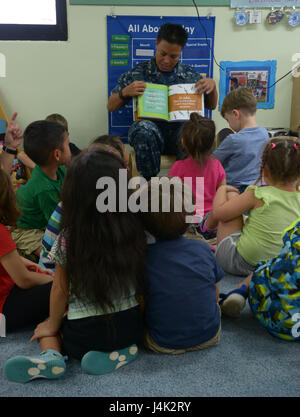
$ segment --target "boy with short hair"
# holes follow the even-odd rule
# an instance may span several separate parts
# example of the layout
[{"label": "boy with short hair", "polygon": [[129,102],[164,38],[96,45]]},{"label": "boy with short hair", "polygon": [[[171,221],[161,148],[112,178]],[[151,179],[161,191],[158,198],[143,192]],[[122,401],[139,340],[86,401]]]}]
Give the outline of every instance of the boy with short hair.
[{"label": "boy with short hair", "polygon": [[17,190],[17,201],[22,213],[22,215],[17,223],[18,228],[12,232],[13,238],[18,248],[25,256],[38,255],[41,249],[41,244],[45,228],[52,213],[60,200],[61,187],[65,176],[65,165],[67,165],[71,156],[69,145],[69,137],[68,133],[62,125],[54,122],[42,120],[31,123],[26,129],[24,133],[24,149],[26,153],[36,164],[30,179],[27,184]]},{"label": "boy with short hair", "polygon": [[228,121],[230,128],[237,132],[227,136],[213,154],[222,164],[226,173],[226,181],[228,185],[235,186],[242,193],[247,186],[252,184],[259,178],[262,152],[266,143],[269,139],[268,131],[257,124],[256,115],[257,101],[251,90],[247,88],[238,88],[228,93],[223,102],[221,110],[221,115]]}]

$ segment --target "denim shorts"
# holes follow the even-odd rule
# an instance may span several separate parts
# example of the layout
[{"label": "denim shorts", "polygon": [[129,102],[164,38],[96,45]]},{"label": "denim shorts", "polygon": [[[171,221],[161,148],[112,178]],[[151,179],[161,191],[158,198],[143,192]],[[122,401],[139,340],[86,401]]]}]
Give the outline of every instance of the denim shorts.
[{"label": "denim shorts", "polygon": [[225,272],[234,275],[243,276],[247,276],[257,268],[254,266],[245,261],[245,260],[240,254],[237,250],[237,243],[241,235],[241,231],[238,231],[224,238],[219,244],[217,248],[215,256],[224,271]]}]

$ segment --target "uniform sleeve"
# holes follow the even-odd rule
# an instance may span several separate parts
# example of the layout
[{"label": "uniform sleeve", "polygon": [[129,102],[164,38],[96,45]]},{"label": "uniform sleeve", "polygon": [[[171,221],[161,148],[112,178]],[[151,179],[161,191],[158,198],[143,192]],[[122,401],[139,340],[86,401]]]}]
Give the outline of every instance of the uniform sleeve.
[{"label": "uniform sleeve", "polygon": [[7,227],[1,224],[0,225],[0,258],[7,254],[16,249],[16,245],[11,236],[11,234],[7,228]]},{"label": "uniform sleeve", "polygon": [[233,141],[231,137],[233,135],[228,135],[225,139],[218,147],[213,153],[213,156],[221,162],[221,164],[232,155],[233,151]]},{"label": "uniform sleeve", "polygon": [[120,91],[128,85],[132,83],[134,81],[132,75],[130,71],[128,71],[120,76],[118,80],[118,84],[112,89],[111,94],[118,93],[118,95]]}]

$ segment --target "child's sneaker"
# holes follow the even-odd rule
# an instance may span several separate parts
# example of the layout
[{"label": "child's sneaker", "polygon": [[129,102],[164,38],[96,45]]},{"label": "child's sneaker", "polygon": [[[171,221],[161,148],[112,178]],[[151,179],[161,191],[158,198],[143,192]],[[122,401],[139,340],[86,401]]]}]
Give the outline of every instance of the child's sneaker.
[{"label": "child's sneaker", "polygon": [[87,352],[83,357],[81,361],[81,366],[83,370],[89,374],[98,375],[109,373],[114,371],[125,365],[135,359],[138,353],[138,348],[135,344],[131,346],[123,349],[120,349],[112,352],[92,351]]},{"label": "child's sneaker", "polygon": [[248,291],[246,285],[242,285],[241,287],[236,289],[232,291],[227,294],[220,294],[220,299],[219,303],[222,313],[228,316],[236,318],[240,315],[241,311],[244,309],[248,295]]},{"label": "child's sneaker", "polygon": [[37,378],[55,379],[60,377],[65,373],[66,367],[64,357],[60,353],[55,350],[50,349],[40,353],[38,356],[27,357],[25,356],[17,356],[10,359],[4,364],[4,372],[7,378],[11,381],[25,383]]},{"label": "child's sneaker", "polygon": [[208,229],[205,223],[208,216],[206,215],[202,220],[196,227],[196,232],[203,236],[206,241],[210,241],[215,240],[217,235],[217,231],[215,230]]}]

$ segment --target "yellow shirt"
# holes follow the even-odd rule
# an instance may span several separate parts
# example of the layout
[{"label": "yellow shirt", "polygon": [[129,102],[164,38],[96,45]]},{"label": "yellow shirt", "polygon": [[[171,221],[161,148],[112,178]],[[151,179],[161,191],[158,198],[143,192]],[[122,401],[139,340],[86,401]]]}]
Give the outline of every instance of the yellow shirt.
[{"label": "yellow shirt", "polygon": [[266,261],[278,255],[282,247],[282,232],[293,222],[300,216],[300,192],[293,192],[281,190],[272,186],[262,186],[264,187],[249,186],[246,190],[254,189],[255,197],[263,200],[264,204],[263,206],[250,210],[237,245],[237,249],[240,254],[249,264],[254,265],[261,261]]}]

